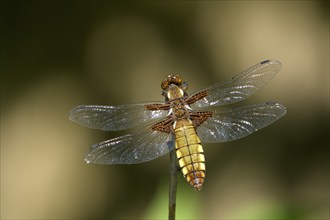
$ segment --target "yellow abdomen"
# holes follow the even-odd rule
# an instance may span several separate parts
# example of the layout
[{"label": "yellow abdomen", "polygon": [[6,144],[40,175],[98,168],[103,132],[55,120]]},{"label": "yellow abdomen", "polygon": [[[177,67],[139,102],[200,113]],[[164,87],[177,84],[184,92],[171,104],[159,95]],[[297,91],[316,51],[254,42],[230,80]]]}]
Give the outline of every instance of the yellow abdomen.
[{"label": "yellow abdomen", "polygon": [[175,135],[176,143],[175,145],[177,158],[183,174],[187,181],[197,190],[201,190],[205,177],[205,160],[202,147],[201,142],[191,122],[185,119],[181,119],[176,122],[175,130]]}]

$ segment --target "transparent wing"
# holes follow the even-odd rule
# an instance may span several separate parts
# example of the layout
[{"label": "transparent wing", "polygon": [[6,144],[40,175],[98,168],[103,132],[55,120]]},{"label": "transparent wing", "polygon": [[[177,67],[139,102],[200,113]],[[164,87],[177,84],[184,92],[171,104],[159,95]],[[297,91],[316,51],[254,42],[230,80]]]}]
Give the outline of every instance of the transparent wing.
[{"label": "transparent wing", "polygon": [[174,139],[173,134],[151,130],[149,126],[138,132],[122,136],[115,138],[93,145],[86,155],[85,160],[87,163],[110,164],[133,164],[140,163],[152,160],[157,158],[165,154],[174,149]]},{"label": "transparent wing", "polygon": [[261,88],[271,80],[281,68],[281,63],[276,60],[266,60],[255,65],[246,70],[240,74],[236,76],[229,81],[225,83],[219,83],[202,90],[198,91],[190,96],[192,96],[205,91],[207,92],[207,96],[191,105],[192,108],[204,107],[213,106],[218,106],[237,102],[247,98]]},{"label": "transparent wing", "polygon": [[87,105],[82,105],[72,109],[69,113],[69,119],[81,125],[91,128],[109,131],[113,131],[122,130],[134,127],[142,124],[149,121],[167,116],[168,112],[167,110],[147,110],[145,106],[152,104],[163,104],[163,102],[148,102],[146,103],[142,103],[125,105],[109,106]]},{"label": "transparent wing", "polygon": [[285,115],[286,111],[285,107],[278,103],[261,103],[263,104],[258,104],[246,106],[222,112],[216,110],[212,117],[209,118],[197,128],[197,134],[203,142],[215,143],[213,142],[225,142],[235,140],[246,136],[272,123],[280,118]]}]

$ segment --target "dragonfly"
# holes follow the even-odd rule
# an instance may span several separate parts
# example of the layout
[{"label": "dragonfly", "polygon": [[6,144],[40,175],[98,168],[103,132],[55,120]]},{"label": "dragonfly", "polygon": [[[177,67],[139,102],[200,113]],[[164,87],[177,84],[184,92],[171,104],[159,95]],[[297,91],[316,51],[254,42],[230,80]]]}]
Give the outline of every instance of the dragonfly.
[{"label": "dragonfly", "polygon": [[205,179],[205,158],[202,143],[218,143],[236,140],[244,137],[274,122],[286,114],[286,108],[281,104],[274,102],[267,102],[240,107],[220,108],[226,105],[236,103],[249,97],[267,84],[279,71],[281,67],[280,61],[274,60],[265,60],[249,68],[225,83],[218,83],[188,95],[187,91],[188,85],[179,75],[173,74],[168,75],[161,83],[162,94],[166,100],[157,102],[145,102],[133,104],[107,106],[99,105],[80,105],[69,111],[69,119],[79,124],[90,128],[108,131],[115,131],[133,129],[126,134],[93,145],[86,154],[85,159],[86,163],[107,164],[136,164],[153,160],[175,150],[179,166],[185,179],[196,190],[201,190]]}]

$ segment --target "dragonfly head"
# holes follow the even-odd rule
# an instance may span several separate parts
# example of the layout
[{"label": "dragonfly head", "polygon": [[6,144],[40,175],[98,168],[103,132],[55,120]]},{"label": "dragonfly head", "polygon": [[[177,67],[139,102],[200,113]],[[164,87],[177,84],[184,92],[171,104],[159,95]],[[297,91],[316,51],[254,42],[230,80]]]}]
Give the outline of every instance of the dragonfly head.
[{"label": "dragonfly head", "polygon": [[175,95],[175,99],[177,95],[172,94],[175,93],[179,92],[181,94],[178,94],[180,97],[186,94],[186,90],[188,89],[188,84],[185,82],[183,82],[180,76],[175,74],[170,74],[162,81],[161,86],[162,90],[163,88],[163,92],[162,94],[167,98],[172,99]]},{"label": "dragonfly head", "polygon": [[171,84],[175,84],[176,85],[185,91],[187,90],[188,86],[186,82],[183,82],[180,76],[175,74],[170,74],[162,81],[161,86],[161,88],[164,90],[168,89]]}]

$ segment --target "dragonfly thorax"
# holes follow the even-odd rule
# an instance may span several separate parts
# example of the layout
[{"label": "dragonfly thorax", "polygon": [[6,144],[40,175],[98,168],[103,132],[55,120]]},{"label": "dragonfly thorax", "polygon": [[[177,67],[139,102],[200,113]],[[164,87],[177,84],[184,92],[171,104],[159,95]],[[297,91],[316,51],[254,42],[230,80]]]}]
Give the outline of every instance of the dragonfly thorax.
[{"label": "dragonfly thorax", "polygon": [[188,118],[189,116],[189,112],[190,108],[185,102],[183,98],[179,98],[177,99],[169,101],[171,102],[171,111],[172,115],[174,118],[174,120],[185,118]]},{"label": "dragonfly thorax", "polygon": [[179,88],[177,85],[173,84],[171,84],[168,89],[166,94],[168,99],[171,100],[173,100],[181,98],[184,96],[184,92],[183,89]]}]

